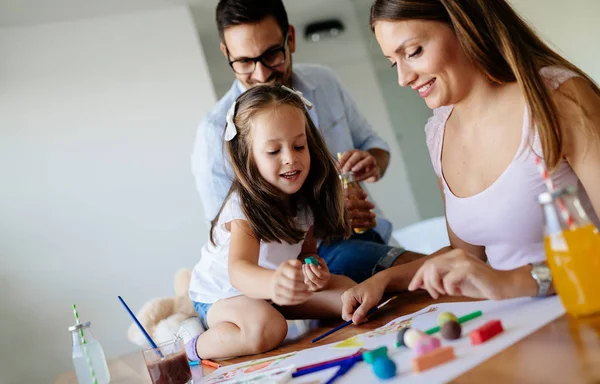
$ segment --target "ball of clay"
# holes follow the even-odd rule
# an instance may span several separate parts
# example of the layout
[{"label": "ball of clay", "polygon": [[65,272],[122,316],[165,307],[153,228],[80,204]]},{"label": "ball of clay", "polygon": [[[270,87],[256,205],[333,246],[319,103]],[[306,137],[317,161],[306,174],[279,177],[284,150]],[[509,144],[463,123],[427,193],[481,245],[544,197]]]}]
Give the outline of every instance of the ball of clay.
[{"label": "ball of clay", "polygon": [[462,329],[461,325],[456,321],[446,321],[441,327],[441,333],[443,338],[447,340],[453,340],[458,339],[461,337]]},{"label": "ball of clay", "polygon": [[373,370],[376,376],[381,379],[389,379],[396,376],[396,364],[390,358],[380,357],[373,362]]},{"label": "ball of clay", "polygon": [[411,349],[414,348],[415,345],[418,340],[423,337],[426,336],[424,332],[421,331],[413,328],[408,329],[404,334],[404,345]]},{"label": "ball of clay", "polygon": [[411,328],[409,327],[404,327],[402,328],[401,328],[397,335],[397,345],[398,347],[405,346],[404,341],[404,336],[406,332]]},{"label": "ball of clay", "polygon": [[440,347],[441,343],[439,339],[435,337],[427,336],[422,337],[415,343],[414,350],[417,355],[420,355],[428,353]]},{"label": "ball of clay", "polygon": [[439,325],[442,326],[447,322],[449,321],[453,321],[457,322],[458,320],[456,316],[452,313],[448,312],[442,312],[438,317]]}]

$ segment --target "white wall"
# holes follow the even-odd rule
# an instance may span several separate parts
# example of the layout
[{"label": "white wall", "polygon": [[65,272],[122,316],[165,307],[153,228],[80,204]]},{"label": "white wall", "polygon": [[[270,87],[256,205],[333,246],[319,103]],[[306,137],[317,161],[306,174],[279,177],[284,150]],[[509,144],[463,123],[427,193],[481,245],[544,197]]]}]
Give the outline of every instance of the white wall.
[{"label": "white wall", "polygon": [[66,328],[74,323],[70,304],[77,303],[83,320],[92,320],[92,329],[110,357],[136,349],[125,337],[130,320],[116,298],[122,294],[135,311],[149,298],[172,294],[173,275],[180,266],[192,266],[208,234],[190,170],[190,152],[198,121],[217,100],[187,7],[172,8],[72,22],[0,29],[0,205],[0,287],[2,294],[0,301],[0,383],[50,383],[57,374],[71,369],[71,338]]},{"label": "white wall", "polygon": [[[410,186],[402,153],[395,135],[376,76],[375,71],[369,58],[369,51],[361,36],[360,28],[367,28],[366,20],[357,20],[354,8],[349,1],[340,1],[324,2],[320,0],[305,0],[301,2],[284,0],[290,21],[296,28],[296,52],[293,57],[294,63],[316,63],[328,66],[337,73],[357,103],[360,110],[378,133],[391,146],[391,162],[385,177],[375,184],[367,184],[370,197],[385,212],[385,216],[398,228],[419,220],[420,218]],[[200,35],[206,54],[217,95],[222,96],[231,86],[234,76],[218,47],[219,40],[214,21],[214,11],[208,12],[204,9],[193,10],[196,22],[200,28]],[[322,41],[317,44],[307,42],[303,37],[303,29],[306,22],[332,16],[338,17],[345,23],[346,31],[337,38]]]},{"label": "white wall", "polygon": [[600,24],[597,19],[600,14],[600,1],[596,0],[509,0],[514,7],[552,47],[587,73],[598,83],[600,82],[600,43],[598,39],[600,35]]}]

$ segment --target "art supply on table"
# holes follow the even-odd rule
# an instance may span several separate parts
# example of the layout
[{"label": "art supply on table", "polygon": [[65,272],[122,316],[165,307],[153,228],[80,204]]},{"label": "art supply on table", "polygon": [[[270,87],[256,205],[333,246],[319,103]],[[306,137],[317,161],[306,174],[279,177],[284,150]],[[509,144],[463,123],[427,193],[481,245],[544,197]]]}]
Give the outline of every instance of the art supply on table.
[{"label": "art supply on table", "polygon": [[396,376],[397,368],[396,363],[388,357],[382,357],[375,360],[372,365],[373,371],[376,376],[380,379],[386,380],[392,378]]},{"label": "art supply on table", "polygon": [[597,228],[592,224],[582,207],[575,187],[568,187],[563,189],[540,194],[538,200],[543,208],[545,220],[545,247],[547,263],[552,276],[552,283],[566,310],[572,316],[583,316],[600,313],[600,278],[600,235]]},{"label": "art supply on table", "polygon": [[421,355],[414,357],[411,361],[413,372],[422,372],[455,359],[454,349],[450,346],[446,346],[435,349],[431,352]]},{"label": "art supply on table", "polygon": [[80,323],[79,316],[75,305],[71,306],[77,323],[73,326],[69,327],[72,337],[72,356],[75,372],[79,383],[84,384],[108,384],[110,381],[110,374],[104,352],[101,345],[94,337],[91,331],[91,322]]},{"label": "art supply on table", "polygon": [[363,359],[366,363],[371,364],[373,364],[376,359],[381,358],[388,358],[388,352],[387,347],[384,346],[370,351],[363,352]]},{"label": "art supply on table", "polygon": [[426,336],[427,335],[423,332],[415,328],[410,328],[404,333],[403,344],[407,347],[411,349],[413,349],[419,339]]},{"label": "art supply on table", "polygon": [[[320,340],[330,335],[351,324],[352,324],[352,320],[349,320],[318,337],[312,340],[312,343],[318,342]],[[397,298],[397,296],[393,296],[393,297],[387,300],[381,304],[371,309],[367,312],[367,316],[368,316],[380,309],[386,305],[393,300]]]},{"label": "art supply on table", "polygon": [[472,331],[469,335],[472,345],[477,345],[483,343],[504,331],[503,327],[500,320],[491,320],[482,326]]},{"label": "art supply on table", "polygon": [[460,338],[462,334],[462,326],[456,321],[447,321],[441,326],[441,330],[440,332],[443,338],[447,340],[455,340]]},{"label": "art supply on table", "polygon": [[161,351],[157,346],[155,342],[152,339],[134,314],[121,296],[117,296],[123,306],[126,310],[132,319],[136,324],[150,345],[160,356],[162,359]]},{"label": "art supply on table", "polygon": [[146,365],[148,371],[153,384],[188,384],[192,382],[192,375],[188,359],[185,350],[182,338],[177,338],[171,341],[160,344],[155,348],[147,349],[143,351],[143,355]]},{"label": "art supply on table", "polygon": [[411,328],[408,326],[404,326],[406,327],[401,328],[397,335],[397,338],[396,347],[399,348],[403,346],[407,346],[404,343],[404,337],[405,333]]},{"label": "art supply on table", "polygon": [[415,344],[414,348],[414,352],[418,355],[422,355],[430,352],[438,348],[440,348],[441,344],[440,340],[436,337],[432,336],[425,335],[425,336],[419,339]]},{"label": "art supply on table", "polygon": [[372,366],[373,371],[376,376],[381,379],[388,379],[394,377],[396,374],[396,364],[389,358],[388,353],[387,347],[383,346],[373,350],[364,352],[363,355],[363,360],[367,363]]},{"label": "art supply on table", "polygon": [[[458,318],[458,323],[461,324],[481,316],[482,315],[482,311],[477,311],[473,312]],[[436,326],[425,331],[426,335],[431,335],[435,333],[440,331],[441,327],[440,326]]]},{"label": "art supply on table", "polygon": [[458,322],[458,318],[452,313],[448,312],[443,312],[439,314],[438,318],[439,326],[442,327],[446,322],[451,321]]},{"label": "art supply on table", "polygon": [[295,372],[293,377],[297,377],[306,374],[319,371],[320,370],[329,368],[335,366],[344,361],[354,358],[358,358],[362,359],[364,354],[360,351],[351,355],[338,358],[317,363],[304,366],[297,368],[296,372]]},{"label": "art supply on table", "polygon": [[335,367],[337,367],[347,363],[355,363],[359,362],[363,360],[363,353],[357,353],[346,357],[335,359],[328,361],[310,365],[299,368],[292,375],[293,379],[294,378],[317,372]]},{"label": "art supply on table", "polygon": [[221,367],[221,365],[217,363],[210,360],[204,359],[202,359],[201,362],[201,364],[208,367],[217,368],[217,369]]}]

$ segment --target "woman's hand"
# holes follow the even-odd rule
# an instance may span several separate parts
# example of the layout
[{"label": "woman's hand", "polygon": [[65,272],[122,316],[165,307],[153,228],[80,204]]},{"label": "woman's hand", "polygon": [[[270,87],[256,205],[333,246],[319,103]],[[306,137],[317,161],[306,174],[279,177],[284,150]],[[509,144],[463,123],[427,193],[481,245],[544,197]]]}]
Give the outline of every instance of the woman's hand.
[{"label": "woman's hand", "polygon": [[313,294],[304,280],[304,275],[301,261],[297,260],[290,260],[280,264],[280,265],[272,276],[270,286],[270,299],[276,304],[281,306],[290,305],[297,305],[305,302],[311,298]]},{"label": "woman's hand", "polygon": [[387,284],[380,279],[381,273],[374,276],[346,291],[342,295],[342,300],[343,304],[342,311],[342,318],[347,321],[351,319],[356,324],[366,321],[367,312],[378,304],[382,297]]},{"label": "woman's hand", "polygon": [[308,288],[311,292],[317,292],[323,290],[329,282],[331,276],[325,260],[315,254],[311,256],[318,261],[318,267],[313,264],[303,264],[302,268],[304,275],[304,283],[307,284]]},{"label": "woman's hand", "polygon": [[461,249],[454,249],[446,253],[430,259],[425,262],[416,273],[409,285],[408,290],[413,291],[420,289],[427,290],[431,297],[436,299],[442,295],[462,296],[495,300],[503,299],[512,296],[510,293],[512,281],[511,276],[511,271],[502,271],[494,269],[480,259]]}]

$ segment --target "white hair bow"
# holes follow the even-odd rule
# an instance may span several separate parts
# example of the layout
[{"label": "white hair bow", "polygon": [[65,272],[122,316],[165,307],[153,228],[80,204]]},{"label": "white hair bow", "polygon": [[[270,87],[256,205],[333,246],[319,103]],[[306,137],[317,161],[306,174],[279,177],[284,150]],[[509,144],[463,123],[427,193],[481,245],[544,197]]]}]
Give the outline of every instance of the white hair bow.
[{"label": "white hair bow", "polygon": [[313,105],[309,100],[304,97],[302,92],[288,87],[283,85],[282,84],[281,88],[286,90],[292,93],[297,95],[299,97],[309,110],[312,109]]},{"label": "white hair bow", "polygon": [[234,100],[234,102],[228,111],[226,117],[226,127],[224,137],[225,141],[229,141],[233,139],[237,134],[237,130],[234,121],[235,110],[236,106],[236,102]]}]

